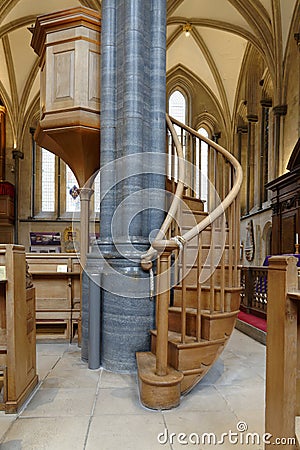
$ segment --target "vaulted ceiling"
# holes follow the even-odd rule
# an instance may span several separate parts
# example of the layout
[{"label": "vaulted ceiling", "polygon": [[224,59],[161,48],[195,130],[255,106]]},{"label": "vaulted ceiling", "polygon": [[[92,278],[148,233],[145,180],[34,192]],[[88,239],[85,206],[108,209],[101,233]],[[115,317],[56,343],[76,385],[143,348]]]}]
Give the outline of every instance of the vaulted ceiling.
[{"label": "vaulted ceiling", "polygon": [[[300,0],[167,0],[167,72],[173,71],[177,66],[184,67],[187,72],[199,79],[214,96],[225,116],[232,118],[241,69],[249,43],[256,47],[263,56],[275,86],[280,93],[280,85],[283,75],[287,44],[294,20],[299,20]],[[0,5],[0,98],[5,105],[12,125],[12,133],[15,141],[21,140],[24,121],[38,99],[39,91],[39,70],[36,55],[30,46],[31,34],[28,28],[33,25],[38,15],[80,5],[100,9],[100,0],[1,0]],[[191,25],[190,37],[186,37],[182,27],[187,23]]]}]

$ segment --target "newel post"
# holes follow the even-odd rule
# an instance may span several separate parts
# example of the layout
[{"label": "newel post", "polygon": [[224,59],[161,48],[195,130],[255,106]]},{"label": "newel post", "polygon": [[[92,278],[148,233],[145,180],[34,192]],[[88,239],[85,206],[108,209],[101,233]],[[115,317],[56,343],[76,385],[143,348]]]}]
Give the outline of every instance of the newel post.
[{"label": "newel post", "polygon": [[170,294],[170,260],[172,252],[177,249],[177,243],[170,241],[158,241],[153,243],[154,250],[157,250],[160,255],[158,265],[158,270],[157,297],[156,317],[157,323],[157,333],[156,356],[156,374],[159,376],[164,376],[167,374],[168,354],[168,313]]},{"label": "newel post", "polygon": [[156,290],[156,335],[152,341],[152,352],[136,352],[140,390],[140,398],[142,403],[147,407],[153,409],[169,409],[178,406],[180,402],[181,388],[181,383],[184,377],[182,372],[168,365],[168,313],[170,293],[171,259],[172,252],[177,249],[177,245],[174,241],[166,240],[155,241],[152,246],[157,252],[159,256],[157,263]]},{"label": "newel post", "polygon": [[[298,288],[296,258],[292,256],[275,256],[269,259],[268,280],[267,346],[266,373],[266,401],[265,424],[266,433],[271,433],[270,444],[277,438],[294,438],[295,434],[296,392],[297,362],[297,306],[286,293],[294,291]],[[280,449],[294,449],[295,445],[275,445]]]}]

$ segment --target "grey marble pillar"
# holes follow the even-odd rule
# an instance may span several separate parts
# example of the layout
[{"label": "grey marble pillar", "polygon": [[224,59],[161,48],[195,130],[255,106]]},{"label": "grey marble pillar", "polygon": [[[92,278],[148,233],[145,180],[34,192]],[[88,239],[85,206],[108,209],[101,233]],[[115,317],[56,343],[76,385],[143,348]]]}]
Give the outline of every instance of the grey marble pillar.
[{"label": "grey marble pillar", "polygon": [[[128,372],[135,370],[135,351],[149,350],[150,342],[149,330],[154,327],[154,303],[149,298],[149,274],[143,271],[140,264],[141,254],[149,248],[149,234],[160,226],[164,217],[165,162],[166,102],[166,0],[102,0],[102,11],[101,110],[100,184],[101,188],[100,221],[100,238],[87,260],[87,273],[99,273],[100,292],[99,296],[100,308],[96,308],[99,313],[100,333],[100,364],[108,370]],[[83,327],[82,354],[85,359],[91,357],[96,360],[94,352],[98,352],[99,344],[88,339],[88,320],[82,320],[87,325]],[[91,317],[92,311],[88,311],[88,302],[84,299],[85,313]],[[85,282],[87,299],[89,295],[88,283]],[[95,297],[91,303],[95,305]]]}]

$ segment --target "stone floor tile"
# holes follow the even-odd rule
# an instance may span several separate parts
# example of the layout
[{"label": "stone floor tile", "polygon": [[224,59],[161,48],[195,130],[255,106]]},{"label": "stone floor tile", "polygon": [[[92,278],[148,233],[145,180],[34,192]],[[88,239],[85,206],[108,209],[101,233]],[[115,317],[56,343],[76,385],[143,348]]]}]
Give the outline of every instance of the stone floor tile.
[{"label": "stone floor tile", "polygon": [[95,389],[73,389],[53,388],[51,389],[40,389],[35,395],[28,405],[26,409],[21,413],[21,417],[74,417],[74,425],[77,417],[84,416],[89,416],[91,413],[95,396]]},{"label": "stone floor tile", "polygon": [[57,418],[18,418],[7,434],[4,441],[1,445],[1,450],[83,450],[89,421],[89,417],[84,417],[68,418],[61,417]]},{"label": "stone floor tile", "polygon": [[100,389],[98,395],[95,407],[94,415],[97,416],[109,414],[117,415],[124,414],[150,414],[155,412],[142,406],[140,402],[138,389],[137,385],[135,388],[121,387],[110,388]]},{"label": "stone floor tile", "polygon": [[37,353],[37,371],[39,379],[39,381],[42,381],[49,373],[55,366],[59,361],[61,357],[57,355],[49,355]]},{"label": "stone floor tile", "polygon": [[134,374],[127,374],[115,373],[104,370],[103,370],[101,375],[100,382],[100,387],[103,388],[124,387],[130,387],[135,388],[137,385],[137,376]]},{"label": "stone floor tile", "polygon": [[[5,434],[17,418],[17,415],[5,415],[4,411],[3,413],[2,411],[0,414],[0,443],[3,438]],[[1,445],[0,446],[1,450],[2,450]]]},{"label": "stone floor tile", "polygon": [[47,388],[67,388],[71,389],[78,388],[82,389],[85,388],[96,388],[99,380],[100,375],[100,371],[91,371],[87,369],[83,370],[70,369],[66,369],[60,366],[56,366],[51,372],[44,380],[42,385],[42,389]]},{"label": "stone floor tile", "polygon": [[171,450],[170,445],[162,446],[157,439],[158,434],[163,431],[165,426],[161,412],[157,412],[153,415],[119,415],[109,416],[111,415],[93,417],[87,441],[86,450],[93,450],[97,449],[106,450],[115,450],[119,449],[126,450]]}]

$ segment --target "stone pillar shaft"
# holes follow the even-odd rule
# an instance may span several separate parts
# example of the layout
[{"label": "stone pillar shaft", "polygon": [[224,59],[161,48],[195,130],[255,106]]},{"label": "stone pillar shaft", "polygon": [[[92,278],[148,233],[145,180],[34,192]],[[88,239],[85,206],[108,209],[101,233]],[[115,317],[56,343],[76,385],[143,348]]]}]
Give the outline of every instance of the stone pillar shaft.
[{"label": "stone pillar shaft", "polygon": [[[141,269],[141,254],[149,248],[149,232],[161,225],[164,213],[156,210],[164,207],[164,197],[165,177],[160,174],[165,161],[164,155],[160,160],[158,176],[155,167],[155,157],[146,160],[141,155],[149,152],[165,154],[166,104],[165,60],[166,56],[166,0],[102,0],[101,118],[100,186],[101,192],[100,217],[100,239],[87,260],[87,273],[99,273],[101,310],[100,327],[101,351],[100,364],[107,369],[117,371],[131,371],[135,369],[135,351],[149,350],[149,331],[154,324],[154,302],[149,301],[149,275]],[[153,188],[159,189],[162,195],[156,193],[155,200],[147,190]],[[122,157],[122,162],[112,163]],[[109,191],[103,199],[105,191]],[[87,341],[83,335],[83,343]]]},{"label": "stone pillar shaft", "polygon": [[80,262],[83,270],[86,264],[86,260],[89,249],[89,220],[90,202],[90,198],[93,193],[93,189],[85,187],[79,190],[80,192]]},{"label": "stone pillar shaft", "polygon": [[254,205],[254,172],[255,150],[255,138],[256,140],[255,131],[256,131],[255,124],[258,119],[256,115],[247,115],[248,123],[248,137],[247,160],[247,167],[246,176],[247,182],[246,211],[247,215],[250,211],[250,210]]},{"label": "stone pillar shaft", "polygon": [[281,117],[286,115],[287,111],[287,105],[279,105],[273,108],[274,120],[274,172],[273,177],[276,178],[280,175],[279,170],[280,172],[280,160],[279,162],[280,154],[280,150],[281,128]]},{"label": "stone pillar shaft", "polygon": [[2,106],[0,106],[0,181],[6,181],[6,157],[5,146],[6,139],[5,118],[5,108]]}]

